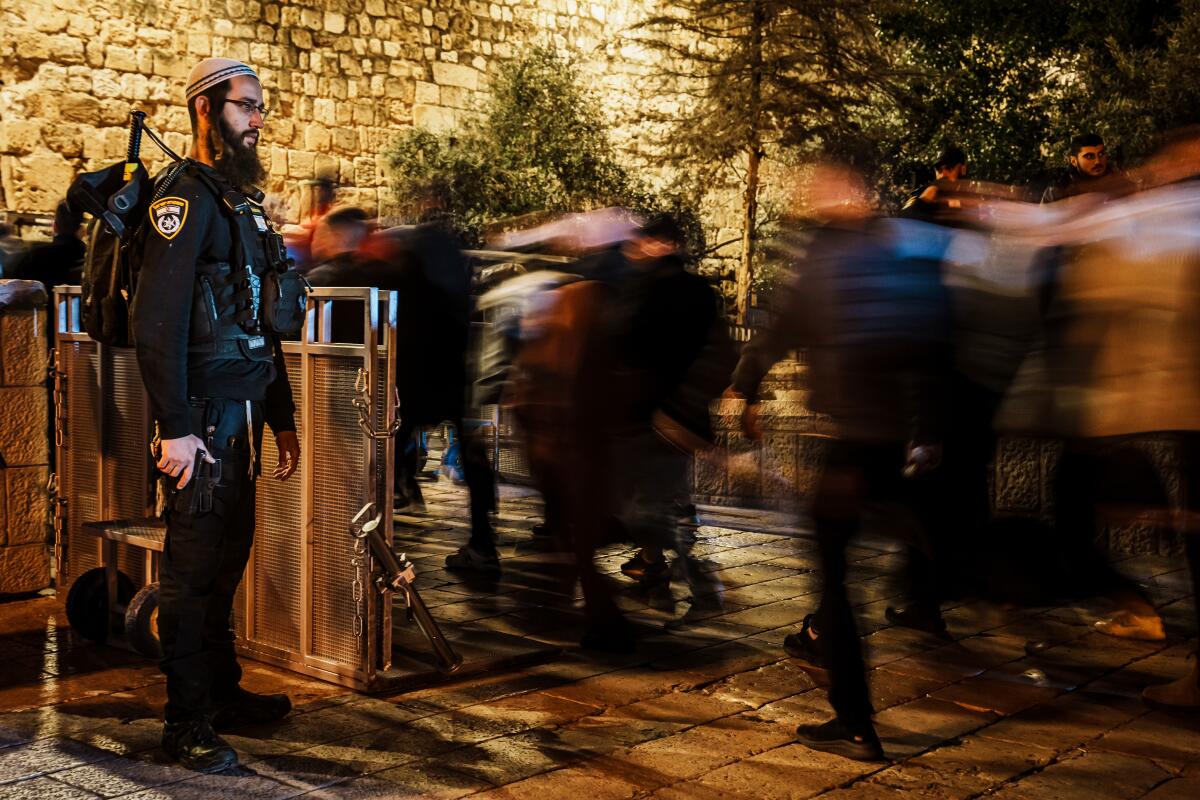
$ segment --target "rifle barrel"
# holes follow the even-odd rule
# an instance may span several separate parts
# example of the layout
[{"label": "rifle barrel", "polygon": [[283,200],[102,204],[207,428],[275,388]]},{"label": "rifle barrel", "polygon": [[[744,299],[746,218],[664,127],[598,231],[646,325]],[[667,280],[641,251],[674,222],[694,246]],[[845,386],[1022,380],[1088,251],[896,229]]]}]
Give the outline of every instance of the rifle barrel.
[{"label": "rifle barrel", "polygon": [[386,577],[386,584],[390,589],[402,591],[405,595],[406,601],[416,623],[430,643],[439,662],[439,668],[442,672],[451,673],[461,667],[462,659],[451,647],[414,586],[406,581],[397,580],[406,570],[383,537],[382,532],[376,527],[365,533],[371,553],[380,564]]}]

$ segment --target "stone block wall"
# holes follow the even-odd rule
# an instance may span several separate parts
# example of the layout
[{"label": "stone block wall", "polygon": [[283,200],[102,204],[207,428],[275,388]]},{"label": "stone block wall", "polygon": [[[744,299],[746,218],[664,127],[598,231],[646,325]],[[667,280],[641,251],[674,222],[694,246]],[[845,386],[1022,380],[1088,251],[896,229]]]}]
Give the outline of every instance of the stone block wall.
[{"label": "stone block wall", "polygon": [[811,491],[824,446],[831,431],[828,421],[807,409],[803,387],[804,366],[799,360],[789,359],[778,363],[763,382],[761,391],[765,399],[761,406],[760,421],[764,434],[762,443],[748,441],[740,432],[740,422],[745,406],[744,401],[722,399],[712,410],[718,446],[697,457],[694,467],[694,491],[700,503],[785,508],[804,503]]},{"label": "stone block wall", "polygon": [[37,591],[50,585],[50,557],[46,486],[49,472],[48,397],[46,386],[47,343],[45,308],[0,309],[0,595]]},{"label": "stone block wall", "polygon": [[[181,0],[171,4],[138,0],[29,0],[0,10],[0,208],[24,212],[52,210],[77,169],[93,169],[123,157],[129,111],[140,107],[174,150],[186,151],[191,133],[183,97],[185,77],[196,61],[219,54],[248,62],[260,72],[272,112],[261,144],[269,170],[268,191],[284,221],[297,221],[302,211],[301,181],[321,176],[340,183],[342,199],[379,213],[389,209],[382,152],[399,130],[415,125],[441,131],[453,129],[482,104],[498,66],[535,42],[581,55],[590,81],[618,130],[617,143],[636,157],[639,130],[621,127],[636,116],[638,81],[645,56],[620,44],[619,33],[642,14],[645,3],[617,0],[298,0],[287,2],[248,0]],[[166,162],[149,142],[144,153],[153,168]]]},{"label": "stone block wall", "polygon": [[[477,111],[486,99],[498,67],[535,43],[577,56],[587,84],[602,107],[619,154],[658,190],[677,175],[659,162],[671,127],[645,111],[672,109],[680,98],[663,95],[646,76],[656,57],[625,34],[657,4],[656,0],[182,0],[170,4],[139,0],[26,0],[0,5],[0,212],[51,212],[77,171],[95,169],[123,158],[130,110],[139,107],[175,151],[186,152],[191,131],[182,93],[188,71],[201,58],[220,55],[247,61],[259,70],[272,111],[259,147],[270,175],[265,184],[270,212],[281,222],[297,222],[307,213],[312,197],[304,182],[320,176],[339,183],[339,200],[386,217],[399,211],[387,186],[385,150],[400,130],[415,126],[450,132]],[[741,190],[732,186],[710,193],[702,210],[711,244],[737,239]],[[737,244],[729,244],[704,262],[703,271],[728,290]],[[152,173],[167,162],[148,140],[142,154]]]}]

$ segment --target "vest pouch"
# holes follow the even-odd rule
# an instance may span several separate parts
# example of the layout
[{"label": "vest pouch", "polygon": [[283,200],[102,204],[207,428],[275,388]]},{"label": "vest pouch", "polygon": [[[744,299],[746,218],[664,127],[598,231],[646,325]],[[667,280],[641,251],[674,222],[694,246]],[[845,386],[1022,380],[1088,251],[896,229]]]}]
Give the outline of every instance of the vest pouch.
[{"label": "vest pouch", "polygon": [[191,313],[191,330],[189,336],[190,343],[195,344],[212,342],[217,336],[219,314],[212,284],[208,276],[201,274],[196,277],[196,285],[193,291],[193,303]]},{"label": "vest pouch", "polygon": [[270,268],[262,277],[262,318],[267,329],[273,333],[283,336],[294,336],[298,334],[304,322],[308,283],[301,274],[292,269],[280,272]]},{"label": "vest pouch", "polygon": [[237,340],[238,347],[244,357],[252,361],[263,360],[272,356],[273,352],[266,336],[260,334],[248,336],[240,337]]}]

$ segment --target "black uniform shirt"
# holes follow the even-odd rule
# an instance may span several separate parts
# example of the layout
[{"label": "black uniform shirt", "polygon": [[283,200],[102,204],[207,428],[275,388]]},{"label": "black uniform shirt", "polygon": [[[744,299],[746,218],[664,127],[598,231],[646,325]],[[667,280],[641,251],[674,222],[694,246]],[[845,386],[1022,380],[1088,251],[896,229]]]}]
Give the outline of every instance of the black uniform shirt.
[{"label": "black uniform shirt", "polygon": [[[178,438],[190,434],[189,397],[209,397],[264,402],[266,422],[274,432],[294,429],[294,405],[278,339],[274,339],[274,363],[232,359],[189,362],[188,351],[190,320],[198,262],[235,262],[230,218],[220,210],[218,197],[199,179],[186,170],[155,207],[161,210],[145,225],[144,250],[133,309],[133,331],[139,366],[162,439]],[[164,214],[161,203],[169,198],[176,201]],[[261,243],[256,243],[255,257],[260,258]]]}]

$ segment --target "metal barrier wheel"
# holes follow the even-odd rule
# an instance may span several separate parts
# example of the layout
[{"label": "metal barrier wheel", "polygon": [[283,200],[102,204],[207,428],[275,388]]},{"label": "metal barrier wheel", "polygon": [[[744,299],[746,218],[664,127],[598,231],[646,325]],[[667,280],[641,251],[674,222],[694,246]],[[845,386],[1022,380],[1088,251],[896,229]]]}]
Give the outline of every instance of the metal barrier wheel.
[{"label": "metal barrier wheel", "polygon": [[[72,585],[67,597],[66,612],[71,628],[89,640],[101,643],[106,643],[112,629],[105,567],[97,567],[81,574]],[[131,578],[117,571],[117,603],[123,605],[127,604],[136,591]]]},{"label": "metal barrier wheel", "polygon": [[127,606],[125,614],[125,636],[131,647],[140,654],[148,658],[157,659],[162,657],[161,645],[158,632],[159,583],[155,582],[146,585],[137,592]]}]

